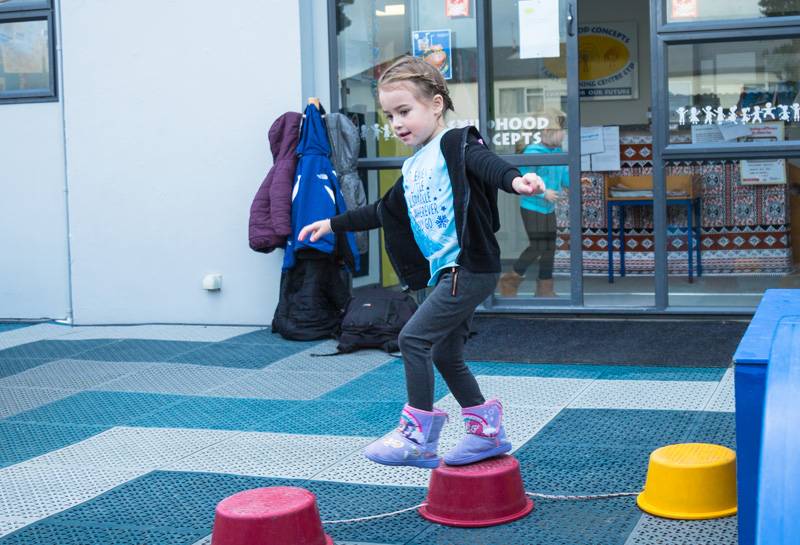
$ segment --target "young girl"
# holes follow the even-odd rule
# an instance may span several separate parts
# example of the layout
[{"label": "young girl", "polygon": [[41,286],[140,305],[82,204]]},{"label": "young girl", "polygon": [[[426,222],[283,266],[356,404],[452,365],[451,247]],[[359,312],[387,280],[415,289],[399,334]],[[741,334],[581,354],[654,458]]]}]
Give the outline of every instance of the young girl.
[{"label": "young girl", "polygon": [[419,58],[403,57],[390,66],[378,81],[379,100],[397,138],[418,150],[403,163],[401,179],[377,202],[303,227],[298,238],[303,240],[310,235],[312,241],[332,232],[357,231],[383,227],[386,250],[400,278],[411,289],[436,286],[404,327],[398,340],[404,361],[408,401],[401,414],[399,427],[365,449],[366,458],[381,464],[436,468],[440,462],[437,453],[438,438],[448,415],[434,406],[434,363],[462,408],[467,434],[443,459],[450,465],[463,465],[508,452],[511,448],[502,425],[502,405],[496,400],[485,401],[477,382],[464,361],[463,350],[475,308],[494,292],[500,270],[500,250],[494,234],[500,227],[496,202],[497,189],[527,196],[544,192],[544,182],[535,174],[522,175],[486,148],[475,127],[445,130],[444,110],[454,110],[442,73]]},{"label": "young girl", "polygon": [[[555,206],[561,192],[569,187],[568,167],[561,165],[554,165],[520,169],[524,172],[534,172],[542,178],[546,187],[543,195],[523,196],[520,200],[520,210],[523,224],[529,240],[529,245],[519,256],[511,270],[500,277],[499,285],[501,296],[515,296],[529,266],[538,262],[538,275],[535,296],[540,297],[555,297],[553,275],[554,260],[556,245],[556,219]],[[552,109],[539,114],[538,117],[548,119],[548,126],[541,131],[541,142],[529,144],[522,153],[559,153],[565,134],[564,127],[565,113]]]}]

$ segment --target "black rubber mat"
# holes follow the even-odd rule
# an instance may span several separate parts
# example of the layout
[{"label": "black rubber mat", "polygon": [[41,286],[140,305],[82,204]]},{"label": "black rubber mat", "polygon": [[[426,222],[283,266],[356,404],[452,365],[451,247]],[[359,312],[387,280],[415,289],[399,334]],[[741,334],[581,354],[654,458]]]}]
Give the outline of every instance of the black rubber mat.
[{"label": "black rubber mat", "polygon": [[614,319],[602,320],[568,319],[532,319],[476,315],[472,327],[474,334],[465,347],[465,356],[468,361],[499,361],[541,363],[575,363],[625,365],[652,365],[702,367],[727,367],[748,324],[742,321],[676,320],[634,320]]}]

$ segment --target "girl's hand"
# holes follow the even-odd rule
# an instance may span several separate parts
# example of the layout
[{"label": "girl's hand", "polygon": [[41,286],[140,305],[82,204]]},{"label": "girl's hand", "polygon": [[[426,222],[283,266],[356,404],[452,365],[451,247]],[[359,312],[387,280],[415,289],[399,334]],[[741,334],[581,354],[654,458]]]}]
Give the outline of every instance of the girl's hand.
[{"label": "girl's hand", "polygon": [[302,228],[298,236],[298,241],[303,241],[310,235],[310,242],[315,242],[332,231],[330,221],[330,219],[326,219],[317,221]]},{"label": "girl's hand", "polygon": [[528,196],[544,193],[546,188],[543,180],[536,173],[528,173],[523,176],[515,178],[512,183],[512,187],[518,194]]},{"label": "girl's hand", "polygon": [[551,203],[555,203],[558,199],[558,192],[555,191],[550,189],[546,189],[543,196],[545,200],[546,200]]}]

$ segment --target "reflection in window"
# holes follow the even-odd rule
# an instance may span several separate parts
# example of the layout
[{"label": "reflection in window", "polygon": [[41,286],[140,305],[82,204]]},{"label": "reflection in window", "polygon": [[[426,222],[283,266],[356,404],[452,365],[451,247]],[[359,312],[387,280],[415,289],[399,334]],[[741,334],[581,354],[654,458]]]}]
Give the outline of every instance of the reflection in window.
[{"label": "reflection in window", "polygon": [[[667,234],[670,306],[756,306],[766,288],[800,288],[800,277],[795,272],[800,262],[800,237],[792,236],[792,225],[800,224],[800,162],[792,157],[766,160],[731,159],[715,161],[674,162],[666,165],[668,175],[690,175],[699,179],[700,208],[695,227],[693,250],[701,262],[702,274],[691,283],[687,281],[688,252],[688,214],[679,207],[668,206]],[[695,259],[695,274],[699,271]]]},{"label": "reflection in window", "polygon": [[521,44],[523,36],[543,30],[520,25],[519,1],[492,2],[492,78],[494,100],[488,128],[482,132],[491,139],[495,152],[506,154],[520,154],[527,145],[541,142],[541,132],[546,124],[546,112],[552,110],[566,110],[567,93],[565,40],[566,2],[558,1],[558,10],[549,30],[559,43],[552,52],[532,54],[524,50]]},{"label": "reflection in window", "polygon": [[0,23],[0,97],[10,96],[13,91],[33,92],[49,92],[50,71],[49,62],[49,45],[47,21],[31,21]]},{"label": "reflection in window", "polygon": [[446,121],[451,127],[478,123],[477,78],[477,42],[474,17],[448,17],[442,3],[418,0],[403,2],[374,2],[370,0],[337,0],[337,33],[339,60],[340,109],[358,121],[362,140],[365,144],[362,157],[408,156],[414,151],[395,138],[377,100],[376,83],[383,70],[402,55],[418,54],[443,71],[456,111],[447,113]]},{"label": "reflection in window", "polygon": [[748,41],[670,46],[668,50],[668,94],[670,118],[670,139],[672,143],[692,143],[727,142],[765,140],[796,140],[800,138],[800,65],[796,62],[800,51],[800,40],[784,39],[778,40]]},{"label": "reflection in window", "polygon": [[738,0],[734,1],[726,0],[668,0],[667,18],[668,22],[683,22],[713,20],[733,20],[737,19],[791,16],[800,14],[800,0]]}]

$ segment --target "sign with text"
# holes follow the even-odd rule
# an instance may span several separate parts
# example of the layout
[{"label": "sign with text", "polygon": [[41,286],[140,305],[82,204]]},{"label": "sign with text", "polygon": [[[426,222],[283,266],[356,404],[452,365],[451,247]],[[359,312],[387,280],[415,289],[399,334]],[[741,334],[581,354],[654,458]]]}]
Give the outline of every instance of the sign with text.
[{"label": "sign with text", "polygon": [[580,76],[580,98],[587,100],[638,99],[638,61],[637,28],[634,22],[588,24],[579,26]]}]

